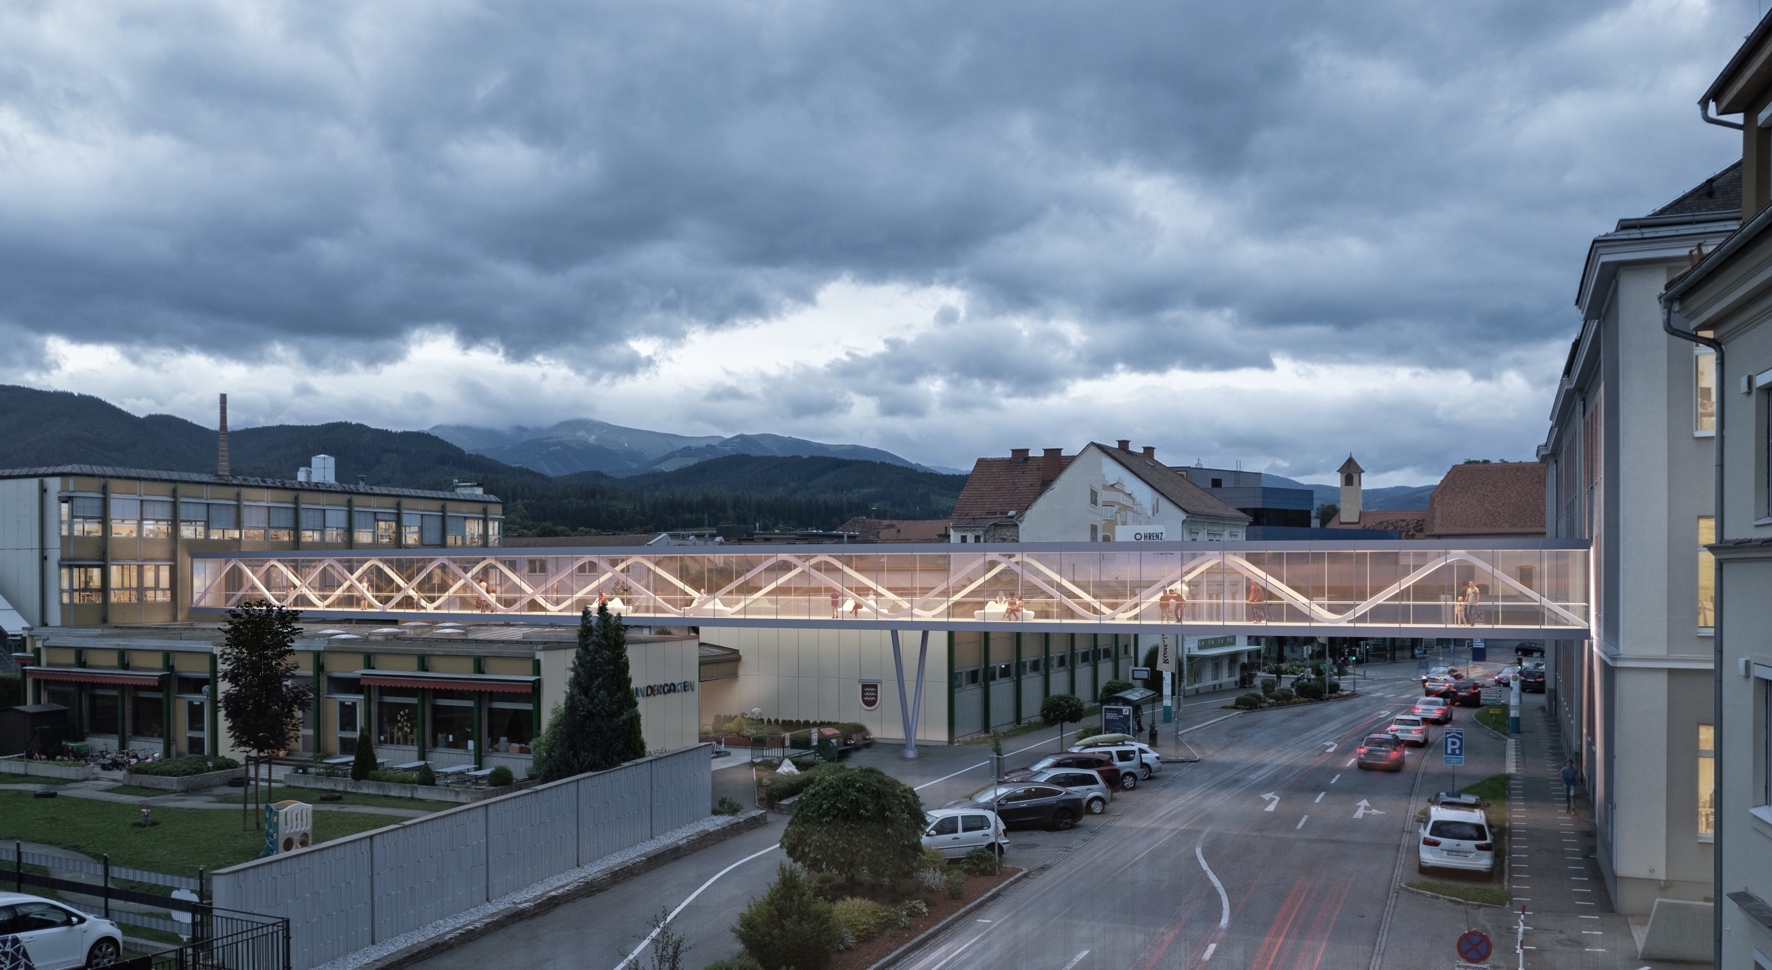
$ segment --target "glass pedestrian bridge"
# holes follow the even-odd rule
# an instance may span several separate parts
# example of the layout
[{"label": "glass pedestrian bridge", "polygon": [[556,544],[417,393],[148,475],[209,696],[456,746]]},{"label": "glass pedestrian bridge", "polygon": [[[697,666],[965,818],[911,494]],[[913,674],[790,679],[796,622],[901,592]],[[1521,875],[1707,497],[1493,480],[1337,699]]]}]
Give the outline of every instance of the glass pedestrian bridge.
[{"label": "glass pedestrian bridge", "polygon": [[1590,551],[1584,541],[1548,540],[1388,541],[1070,543],[978,545],[853,544],[849,545],[512,548],[436,551],[394,549],[312,552],[208,552],[192,554],[192,613],[219,613],[248,601],[267,600],[323,618],[379,617],[564,623],[604,602],[634,625],[668,625],[952,630],[1444,637],[1585,638],[1590,624]]}]

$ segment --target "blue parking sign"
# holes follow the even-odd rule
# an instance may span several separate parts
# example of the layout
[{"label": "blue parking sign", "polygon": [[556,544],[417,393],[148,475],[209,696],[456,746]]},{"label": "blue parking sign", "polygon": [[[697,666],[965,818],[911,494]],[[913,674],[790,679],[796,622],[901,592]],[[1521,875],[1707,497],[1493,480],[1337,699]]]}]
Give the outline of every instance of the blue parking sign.
[{"label": "blue parking sign", "polygon": [[1446,730],[1444,734],[1444,761],[1445,765],[1460,766],[1464,765],[1464,734],[1462,730]]}]

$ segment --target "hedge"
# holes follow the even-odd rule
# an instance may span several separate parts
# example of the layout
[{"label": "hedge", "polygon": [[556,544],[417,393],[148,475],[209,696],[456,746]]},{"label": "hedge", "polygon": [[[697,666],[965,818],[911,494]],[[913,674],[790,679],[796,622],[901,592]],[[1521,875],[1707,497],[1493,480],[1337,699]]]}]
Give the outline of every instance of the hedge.
[{"label": "hedge", "polygon": [[131,772],[143,775],[163,777],[185,777],[208,772],[240,768],[239,762],[224,756],[187,756],[178,758],[135,765],[130,768]]}]

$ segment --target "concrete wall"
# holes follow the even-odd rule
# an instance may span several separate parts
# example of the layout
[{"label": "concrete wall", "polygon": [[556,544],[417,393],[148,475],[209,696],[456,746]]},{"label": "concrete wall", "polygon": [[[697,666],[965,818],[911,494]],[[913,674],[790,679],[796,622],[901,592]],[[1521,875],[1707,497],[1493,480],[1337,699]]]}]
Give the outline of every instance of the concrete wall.
[{"label": "concrete wall", "polygon": [[[703,627],[701,641],[737,649],[741,655],[738,678],[699,684],[701,722],[758,708],[769,718],[862,722],[876,737],[903,738],[897,679],[889,635],[884,631],[725,628]],[[918,741],[948,741],[947,637],[941,632],[930,633],[920,718],[916,730]],[[900,633],[907,691],[913,693],[921,633]],[[873,712],[861,708],[860,680],[879,680],[879,704]]]},{"label": "concrete wall", "polygon": [[698,745],[605,771],[572,778],[310,848],[217,871],[213,876],[214,901],[218,906],[285,917],[291,920],[291,959],[294,970],[306,970],[497,898],[695,822],[708,814],[711,798],[710,762],[706,747]]},{"label": "concrete wall", "polygon": [[[39,628],[45,625],[45,611],[49,625],[59,622],[59,480],[49,480],[51,491],[44,509],[45,522],[40,533],[38,517],[40,479],[0,480],[0,595],[32,625]],[[47,567],[41,561],[40,540],[47,542],[49,556]],[[39,595],[42,576],[52,577],[50,588]]]}]

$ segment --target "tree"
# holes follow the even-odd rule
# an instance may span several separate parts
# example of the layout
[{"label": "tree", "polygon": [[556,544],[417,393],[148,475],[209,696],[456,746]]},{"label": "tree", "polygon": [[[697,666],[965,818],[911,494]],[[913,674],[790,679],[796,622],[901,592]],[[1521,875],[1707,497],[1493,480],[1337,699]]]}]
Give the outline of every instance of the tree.
[{"label": "tree", "polygon": [[842,940],[842,929],[836,918],[833,905],[819,897],[798,867],[783,862],[778,868],[778,877],[762,897],[753,901],[739,917],[733,931],[750,955],[769,970],[792,967],[798,970],[820,970],[837,950]]},{"label": "tree", "polygon": [[[297,735],[301,711],[312,700],[312,687],[295,679],[297,668],[292,647],[299,630],[300,612],[264,601],[252,601],[229,611],[218,656],[220,674],[226,686],[220,698],[220,708],[233,741],[254,755],[251,771],[256,794],[258,762],[270,753],[288,749]],[[252,824],[257,825],[256,805]]]},{"label": "tree", "polygon": [[1339,505],[1332,503],[1321,503],[1316,507],[1315,514],[1319,526],[1325,526],[1340,513]]},{"label": "tree", "polygon": [[595,617],[587,607],[581,615],[577,649],[557,727],[550,724],[548,749],[540,777],[545,782],[593,771],[606,770],[646,755],[638,702],[633,692],[623,619],[610,613],[606,604],[599,604]]},{"label": "tree", "polygon": [[370,772],[377,770],[378,762],[375,754],[371,731],[361,730],[357,741],[350,773],[352,779],[358,781],[367,780]]},{"label": "tree", "polygon": [[1042,720],[1046,725],[1059,727],[1059,746],[1063,750],[1063,724],[1080,722],[1084,714],[1084,705],[1080,699],[1070,694],[1053,694],[1044,699],[1041,704],[1039,713]]},{"label": "tree", "polygon": [[833,873],[853,884],[864,881],[887,883],[909,876],[918,867],[922,854],[921,836],[927,823],[919,795],[910,787],[875,768],[827,769],[799,797],[780,842],[788,857],[811,871]]},{"label": "tree", "polygon": [[1152,646],[1145,654],[1142,665],[1150,670],[1150,674],[1141,685],[1148,689],[1161,694],[1162,688],[1163,672],[1158,669],[1158,658],[1159,652],[1158,647]]}]

